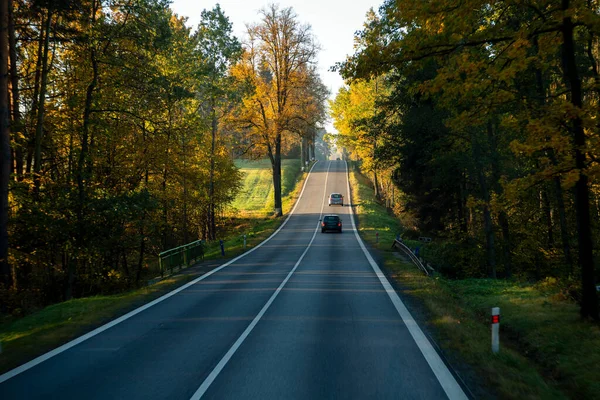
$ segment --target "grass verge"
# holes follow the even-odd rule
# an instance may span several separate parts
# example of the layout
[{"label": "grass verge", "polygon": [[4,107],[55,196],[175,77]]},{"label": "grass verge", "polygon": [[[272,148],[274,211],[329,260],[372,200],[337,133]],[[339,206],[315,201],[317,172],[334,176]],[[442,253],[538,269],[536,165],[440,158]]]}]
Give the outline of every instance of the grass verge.
[{"label": "grass verge", "polygon": [[[18,319],[8,319],[0,322],[0,342],[2,350],[0,354],[0,374],[18,366],[110,321],[174,289],[196,277],[197,273],[172,276],[141,289],[110,296],[97,296],[72,300],[47,307],[37,312]],[[233,224],[224,240],[226,247],[226,258],[232,258],[259,244],[276,230],[286,217],[278,218],[271,217],[255,218],[235,218],[231,220]],[[282,185],[284,189],[283,206],[283,214],[288,214],[298,198],[305,180],[308,174],[300,172],[298,160],[285,160],[282,178]],[[216,260],[222,258],[219,243],[211,243],[205,256],[205,260]],[[271,174],[264,175],[258,186],[265,186],[265,179],[271,180]],[[242,232],[247,234],[247,247],[244,249]]]},{"label": "grass verge", "polygon": [[[386,270],[406,299],[422,317],[425,330],[430,333],[461,376],[465,377],[476,398],[495,397],[509,399],[554,399],[573,398],[600,399],[600,329],[598,325],[580,320],[576,305],[563,299],[551,280],[535,285],[510,281],[483,279],[450,280],[439,276],[432,278],[426,277],[413,265],[399,258],[390,248],[399,222],[376,202],[368,180],[353,170],[350,177],[354,204],[359,204],[357,210],[360,236],[373,247],[377,247],[375,232],[380,232],[379,251]],[[496,355],[491,354],[490,327],[490,307],[501,307],[501,351]]]}]

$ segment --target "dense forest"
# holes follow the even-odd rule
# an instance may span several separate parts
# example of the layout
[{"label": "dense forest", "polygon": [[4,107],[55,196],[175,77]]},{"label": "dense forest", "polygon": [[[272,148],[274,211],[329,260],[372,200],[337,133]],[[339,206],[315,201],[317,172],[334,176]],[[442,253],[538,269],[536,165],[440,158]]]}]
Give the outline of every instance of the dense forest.
[{"label": "dense forest", "polygon": [[[240,175],[233,162],[236,157],[271,158],[275,190],[280,183],[281,157],[294,151],[306,159],[325,118],[326,91],[315,71],[316,47],[309,26],[300,24],[293,10],[272,5],[258,12],[256,24],[248,27],[248,40],[245,44],[232,35],[232,25],[219,6],[203,11],[198,27],[186,27],[186,19],[174,15],[166,0],[2,0],[0,48],[1,149],[0,292],[1,312],[19,312],[70,298],[119,291],[142,284],[147,277],[147,265],[161,251],[199,239],[213,240],[220,238],[220,218],[239,189]],[[275,198],[276,213],[281,213],[281,196]]]},{"label": "dense forest", "polygon": [[595,284],[600,213],[599,159],[600,41],[600,9],[597,0],[528,1],[387,1],[376,11],[369,12],[363,30],[356,35],[356,53],[337,66],[349,84],[340,90],[331,105],[340,143],[372,179],[378,195],[400,215],[410,237],[411,232],[425,232],[438,239],[438,267],[451,277],[515,278],[528,280],[555,279],[580,303],[581,316],[598,320],[598,303]]}]

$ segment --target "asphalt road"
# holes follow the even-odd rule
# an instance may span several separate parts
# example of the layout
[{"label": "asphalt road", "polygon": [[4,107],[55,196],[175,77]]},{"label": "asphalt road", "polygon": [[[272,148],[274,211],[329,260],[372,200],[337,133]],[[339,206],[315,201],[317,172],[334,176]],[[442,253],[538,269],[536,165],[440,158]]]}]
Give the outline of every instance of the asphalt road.
[{"label": "asphalt road", "polygon": [[[18,369],[0,376],[0,399],[323,399],[342,398],[462,399],[466,397],[358,239],[351,220],[351,207],[327,206],[327,195],[339,191],[349,201],[345,161],[321,161],[315,165],[294,211],[283,227],[266,242],[245,255],[190,283],[184,288],[125,318],[88,335]],[[343,233],[321,233],[318,220],[328,212],[342,216]]]}]

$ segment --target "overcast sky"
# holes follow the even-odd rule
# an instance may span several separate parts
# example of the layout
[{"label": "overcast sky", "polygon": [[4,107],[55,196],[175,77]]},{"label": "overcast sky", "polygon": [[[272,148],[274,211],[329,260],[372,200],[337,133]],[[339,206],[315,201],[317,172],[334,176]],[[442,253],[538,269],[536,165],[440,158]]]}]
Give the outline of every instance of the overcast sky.
[{"label": "overcast sky", "polygon": [[[283,0],[274,2],[282,7],[292,7],[296,13],[301,23],[311,25],[313,34],[322,48],[318,61],[321,78],[330,91],[332,100],[344,81],[337,73],[329,72],[328,69],[336,63],[345,60],[347,55],[353,54],[353,46],[354,32],[361,30],[366,19],[366,13],[371,8],[376,10],[384,0]],[[260,21],[258,11],[273,2],[259,0],[222,0],[218,2],[225,14],[233,24],[234,35],[240,39],[244,37],[246,23],[256,23]],[[200,14],[203,9],[212,9],[218,1],[192,0],[174,0],[171,5],[171,9],[180,16],[188,17],[187,25],[195,29],[200,19]],[[326,127],[329,132],[333,131],[333,126],[329,122]]]}]

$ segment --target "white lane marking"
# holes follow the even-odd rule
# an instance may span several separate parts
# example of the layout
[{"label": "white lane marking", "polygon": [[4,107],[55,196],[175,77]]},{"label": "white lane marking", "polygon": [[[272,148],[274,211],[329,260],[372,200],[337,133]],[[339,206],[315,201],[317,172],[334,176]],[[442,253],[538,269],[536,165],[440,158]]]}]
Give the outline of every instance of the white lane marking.
[{"label": "white lane marking", "polygon": [[[232,357],[248,336],[266,312],[280,292],[296,270],[299,265],[310,248],[320,227],[320,224],[318,224],[308,245],[292,269],[267,302],[253,320],[227,352],[193,395],[190,400],[199,400],[205,393]],[[327,182],[331,161],[328,166],[325,182],[323,198],[320,214],[322,217],[326,190]]]},{"label": "white lane marking", "polygon": [[[350,216],[355,236],[359,244],[371,266],[384,288],[393,304],[430,367],[450,400],[464,400],[468,399],[464,392],[439,356],[410,313],[403,303],[394,289],[366,248],[357,231],[354,219],[353,211]],[[346,168],[347,186],[349,200],[349,204],[352,205],[347,164],[344,160]]]},{"label": "white lane marking", "polygon": [[14,369],[7,372],[0,376],[0,383],[4,382],[23,372],[24,372],[49,359],[91,338],[132,317],[165,300],[219,271],[256,250],[273,238],[287,223],[295,211],[303,195],[304,191],[311,176],[311,173],[317,163],[315,163],[311,168],[298,198],[293,208],[288,216],[277,230],[265,240],[253,248],[224,264],[210,271],[180,287],[108,323],[63,345],[40,356]]}]

